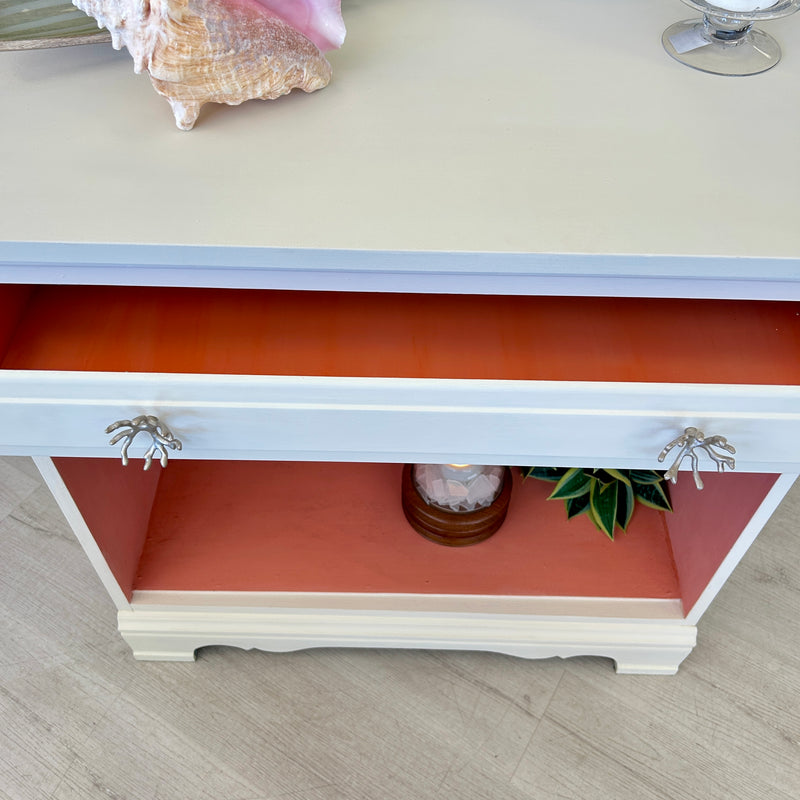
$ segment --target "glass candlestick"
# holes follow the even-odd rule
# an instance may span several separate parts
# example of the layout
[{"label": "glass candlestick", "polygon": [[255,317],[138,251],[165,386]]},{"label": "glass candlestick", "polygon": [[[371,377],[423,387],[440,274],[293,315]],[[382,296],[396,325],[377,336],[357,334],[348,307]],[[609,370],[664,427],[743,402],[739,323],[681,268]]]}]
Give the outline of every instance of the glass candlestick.
[{"label": "glass candlestick", "polygon": [[781,56],[780,46],[772,36],[753,26],[757,22],[788,16],[800,8],[800,0],[717,0],[716,4],[702,0],[682,0],[685,4],[703,13],[703,18],[681,21],[667,28],[662,37],[662,42],[667,53],[678,61],[699,70],[715,74],[734,76],[751,75],[766,71],[777,64]]}]

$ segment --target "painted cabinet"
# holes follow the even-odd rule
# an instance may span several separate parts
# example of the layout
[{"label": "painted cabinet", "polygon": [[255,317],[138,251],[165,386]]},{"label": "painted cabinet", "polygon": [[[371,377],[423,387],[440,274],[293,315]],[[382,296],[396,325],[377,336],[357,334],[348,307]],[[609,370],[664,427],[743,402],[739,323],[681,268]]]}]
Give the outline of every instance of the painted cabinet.
[{"label": "painted cabinet", "polygon": [[[763,78],[730,80],[695,74],[663,54],[659,38],[681,9],[674,2],[569,4],[505,0],[490,16],[477,0],[402,1],[348,6],[346,45],[331,56],[335,79],[322,93],[206,110],[191,133],[175,131],[167,106],[131,71],[129,58],[96,47],[0,54],[5,113],[0,132],[0,453],[34,456],[115,604],[121,632],[138,658],[190,659],[205,644],[277,650],[317,646],[481,648],[531,657],[591,654],[612,658],[620,671],[672,673],[694,645],[698,619],[800,471],[800,227],[800,150],[790,147],[800,126],[800,104],[788,102],[800,80],[800,60],[788,58]],[[674,489],[675,513],[637,512],[629,533],[611,544],[581,519],[567,525],[543,483],[516,484],[506,524],[490,541],[458,552],[427,543],[406,525],[400,509],[401,464],[431,462],[659,468],[658,452],[690,425],[727,437],[737,447],[735,473],[708,476],[702,493],[684,472]],[[165,469],[122,464],[104,429],[141,414],[156,414],[184,444]],[[800,52],[800,14],[775,26],[785,52]]]},{"label": "painted cabinet", "polygon": [[[613,658],[621,671],[673,673],[694,644],[696,622],[791,483],[800,466],[794,442],[800,439],[800,337],[796,304],[672,299],[330,293],[150,287],[6,285],[2,292],[6,324],[0,386],[5,407],[0,433],[4,452],[32,454],[117,605],[120,629],[138,658],[191,659],[202,645],[224,643],[275,650],[334,645],[477,648],[535,657],[595,654]],[[493,539],[458,551],[426,542],[405,523],[400,506],[400,465],[405,462],[467,461],[485,463],[657,468],[659,450],[690,424],[727,436],[736,446],[739,472],[706,476],[702,494],[685,472],[673,492],[674,514],[639,509],[629,532],[611,544],[584,519],[566,522],[561,504],[547,503],[547,486],[517,478],[508,520]],[[140,470],[145,434],[134,440],[126,468],[104,432],[110,422],[155,414],[183,443],[164,469]],[[699,339],[716,357],[700,364],[684,356]],[[654,359],[648,327],[671,331]]]}]

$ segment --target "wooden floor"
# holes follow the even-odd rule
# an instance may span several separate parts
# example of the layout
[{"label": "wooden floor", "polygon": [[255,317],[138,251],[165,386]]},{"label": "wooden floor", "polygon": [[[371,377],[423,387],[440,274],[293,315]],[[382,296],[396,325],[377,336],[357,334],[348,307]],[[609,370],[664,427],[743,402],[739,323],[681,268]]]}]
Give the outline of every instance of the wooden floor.
[{"label": "wooden floor", "polygon": [[156,800],[347,800],[579,798],[583,800],[693,800],[797,800],[800,790],[800,486],[796,486],[703,619],[697,648],[675,677],[616,676],[609,661],[590,658],[531,662],[493,654],[324,650],[278,655],[221,648],[204,648],[195,664],[135,662],[115,629],[115,610],[28,459],[1,459],[0,464],[0,798],[16,800]]}]

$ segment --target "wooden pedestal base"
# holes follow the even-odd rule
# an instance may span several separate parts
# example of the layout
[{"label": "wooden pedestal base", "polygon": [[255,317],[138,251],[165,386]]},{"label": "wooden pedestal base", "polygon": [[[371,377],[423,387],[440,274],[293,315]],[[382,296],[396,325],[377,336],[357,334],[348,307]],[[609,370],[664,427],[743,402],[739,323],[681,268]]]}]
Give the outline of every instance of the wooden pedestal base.
[{"label": "wooden pedestal base", "polygon": [[414,487],[412,473],[413,465],[405,465],[402,475],[402,505],[405,516],[412,528],[430,541],[449,546],[465,546],[478,543],[488,538],[498,530],[506,517],[512,486],[512,476],[509,468],[505,469],[502,490],[491,506],[469,512],[452,512],[426,503]]}]

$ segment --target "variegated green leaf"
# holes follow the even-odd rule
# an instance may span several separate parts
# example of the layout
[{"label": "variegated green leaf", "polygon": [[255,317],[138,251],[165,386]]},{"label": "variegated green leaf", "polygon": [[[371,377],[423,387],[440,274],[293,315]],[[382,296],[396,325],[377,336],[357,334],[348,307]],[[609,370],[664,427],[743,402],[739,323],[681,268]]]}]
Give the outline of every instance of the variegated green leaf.
[{"label": "variegated green leaf", "polygon": [[585,470],[596,480],[605,485],[607,485],[615,482],[616,478],[608,471],[604,469]]},{"label": "variegated green leaf", "polygon": [[652,484],[657,483],[663,480],[663,474],[657,471],[647,470],[630,470],[629,474],[632,482],[642,484]]},{"label": "variegated green leaf", "polygon": [[625,532],[634,512],[635,502],[635,496],[633,487],[629,484],[621,483],[618,486],[616,521],[617,525]]},{"label": "variegated green leaf", "polygon": [[592,484],[592,480],[580,469],[569,469],[558,482],[555,488],[548,499],[567,499],[577,497],[588,492]]},{"label": "variegated green leaf", "polygon": [[594,510],[590,505],[587,510],[587,516],[599,532],[605,533],[598,519]]},{"label": "variegated green leaf", "polygon": [[521,467],[522,476],[526,478],[530,477],[542,480],[553,482],[559,481],[568,470],[565,468],[539,467]]},{"label": "variegated green leaf", "polygon": [[614,527],[616,523],[617,495],[618,487],[616,483],[604,485],[597,482],[592,484],[591,493],[591,509],[598,527],[610,538],[614,538]]},{"label": "variegated green leaf", "polygon": [[631,486],[631,480],[628,476],[627,471],[623,471],[614,469],[604,468],[603,472],[605,472],[613,478],[621,482],[626,485]]},{"label": "variegated green leaf", "polygon": [[660,510],[673,511],[664,483],[655,483],[653,484],[634,484],[634,492],[636,497],[639,502],[648,507]]},{"label": "variegated green leaf", "polygon": [[579,496],[565,500],[567,518],[570,519],[588,512],[590,508],[590,493],[587,492]]}]

